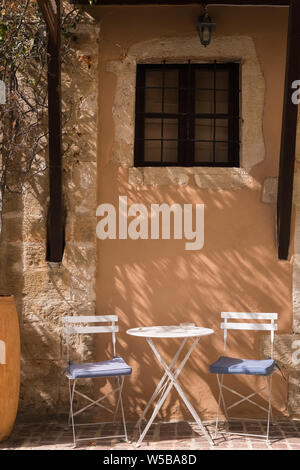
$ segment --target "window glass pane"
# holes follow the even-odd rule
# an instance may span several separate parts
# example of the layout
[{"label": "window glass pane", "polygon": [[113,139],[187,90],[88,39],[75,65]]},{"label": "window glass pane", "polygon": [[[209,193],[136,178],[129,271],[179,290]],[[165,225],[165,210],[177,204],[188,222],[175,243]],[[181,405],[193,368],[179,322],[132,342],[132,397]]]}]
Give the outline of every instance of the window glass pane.
[{"label": "window glass pane", "polygon": [[198,140],[213,140],[213,130],[214,120],[212,119],[196,119],[195,122],[195,139]]},{"label": "window glass pane", "polygon": [[220,143],[216,142],[215,145],[215,161],[220,163],[224,163],[228,162],[228,144],[226,143]]},{"label": "window glass pane", "polygon": [[176,119],[165,119],[164,122],[164,139],[178,139],[178,120]]},{"label": "window glass pane", "polygon": [[153,119],[147,118],[149,119],[145,119],[145,139],[161,139],[162,120],[160,119]]},{"label": "window glass pane", "polygon": [[146,87],[162,87],[163,82],[162,79],[163,75],[162,74],[162,70],[147,70],[146,73]]},{"label": "window glass pane", "polygon": [[147,89],[146,90],[145,111],[146,112],[157,113],[161,113],[162,111],[162,89],[156,88],[149,88]]},{"label": "window glass pane", "polygon": [[167,113],[178,113],[178,90],[176,89],[165,89],[164,92],[164,112]]},{"label": "window glass pane", "polygon": [[172,69],[170,70],[165,70],[165,87],[171,87],[178,88],[178,70],[174,70]]},{"label": "window glass pane", "polygon": [[195,162],[201,163],[208,163],[213,162],[213,143],[211,142],[195,142],[194,153]]},{"label": "window glass pane", "polygon": [[155,141],[147,140],[144,144],[144,161],[147,162],[160,162],[161,160],[161,141],[159,140]]},{"label": "window glass pane", "polygon": [[219,89],[228,89],[228,70],[217,70],[216,73],[216,88]]},{"label": "window glass pane", "polygon": [[176,141],[172,141],[164,140],[163,145],[163,161],[166,162],[173,162],[173,163],[178,161],[178,142]]},{"label": "window glass pane", "polygon": [[213,113],[214,111],[214,96],[213,91],[205,90],[196,90],[195,97],[196,97],[195,106],[195,112],[200,114],[201,113]]},{"label": "window glass pane", "polygon": [[218,140],[224,141],[228,141],[228,120],[226,119],[216,119],[216,131],[215,138],[218,142]]},{"label": "window glass pane", "polygon": [[216,113],[225,114],[229,113],[228,112],[228,92],[226,91],[216,91]]},{"label": "window glass pane", "polygon": [[177,162],[178,158],[178,119],[165,119],[164,122],[164,130],[163,153],[163,162]]},{"label": "window glass pane", "polygon": [[202,68],[204,69],[200,69],[196,70],[195,77],[195,88],[208,88],[213,89],[214,87],[214,79],[213,70],[206,69]]}]

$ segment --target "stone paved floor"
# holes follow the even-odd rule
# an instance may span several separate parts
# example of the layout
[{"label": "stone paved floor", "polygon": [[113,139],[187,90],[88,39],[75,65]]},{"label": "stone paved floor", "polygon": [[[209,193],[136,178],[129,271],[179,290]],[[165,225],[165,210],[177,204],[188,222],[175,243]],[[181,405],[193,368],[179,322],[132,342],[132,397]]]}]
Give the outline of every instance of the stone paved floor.
[{"label": "stone paved floor", "polygon": [[[42,423],[22,424],[18,423],[15,427],[11,437],[0,445],[0,450],[72,450],[72,431],[70,427],[64,424],[56,423]],[[150,429],[144,441],[139,449],[148,450],[202,450],[211,448],[203,435],[197,429],[194,423],[182,422],[175,423],[155,423]],[[216,450],[220,449],[237,450],[247,449],[260,450],[300,450],[300,420],[281,420],[272,425],[270,429],[271,443],[267,444],[263,439],[233,435],[224,438],[221,434],[215,441],[218,445],[211,449]],[[95,440],[95,437],[108,434],[113,435],[121,433],[121,425],[107,424],[79,427],[79,437],[89,437],[91,440],[80,442],[77,447],[78,449],[97,450],[135,450],[134,445],[123,442],[117,439],[103,440]],[[239,431],[243,430],[249,433],[259,434],[264,432],[265,425],[263,421],[245,423],[234,422],[230,431]],[[137,434],[133,423],[128,423],[128,430],[129,436],[134,443],[137,439]],[[207,430],[212,433],[214,428],[212,423],[205,423]]]}]

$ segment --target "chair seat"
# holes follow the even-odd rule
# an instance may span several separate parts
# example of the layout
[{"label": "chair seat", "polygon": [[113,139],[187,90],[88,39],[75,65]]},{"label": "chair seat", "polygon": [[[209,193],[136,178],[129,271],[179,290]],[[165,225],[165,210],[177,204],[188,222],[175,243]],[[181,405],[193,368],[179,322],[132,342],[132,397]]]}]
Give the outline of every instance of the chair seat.
[{"label": "chair seat", "polygon": [[236,374],[259,375],[269,375],[273,373],[275,365],[275,361],[272,359],[263,360],[241,359],[223,356],[221,356],[217,361],[210,365],[210,372],[217,374]]},{"label": "chair seat", "polygon": [[115,376],[120,376],[129,375],[132,373],[132,369],[121,357],[117,357],[106,361],[93,363],[71,364],[68,368],[66,372],[68,377],[73,379],[78,378],[108,377]]}]

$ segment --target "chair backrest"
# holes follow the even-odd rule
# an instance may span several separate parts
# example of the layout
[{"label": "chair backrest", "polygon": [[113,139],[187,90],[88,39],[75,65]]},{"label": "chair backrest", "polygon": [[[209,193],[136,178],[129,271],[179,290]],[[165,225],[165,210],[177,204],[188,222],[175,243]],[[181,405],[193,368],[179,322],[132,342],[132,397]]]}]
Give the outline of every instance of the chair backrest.
[{"label": "chair backrest", "polygon": [[[227,333],[228,330],[235,330],[270,331],[271,352],[270,354],[273,358],[274,332],[278,330],[278,326],[275,322],[278,318],[278,313],[259,313],[237,312],[221,312],[221,318],[225,320],[221,323],[221,327],[224,331],[224,352],[226,351]],[[234,320],[250,320],[253,322],[234,322]],[[269,323],[259,323],[254,321],[262,321],[260,320],[268,321],[269,319]]]},{"label": "chair backrest", "polygon": [[[116,324],[118,321],[118,316],[114,315],[94,316],[88,316],[82,315],[80,316],[66,316],[61,319],[64,324],[63,332],[66,336],[67,350],[67,356],[68,362],[70,359],[70,352],[69,347],[70,339],[70,335],[77,334],[85,334],[112,333],[113,354],[116,358],[116,333],[120,330]],[[96,324],[99,323],[110,323],[110,325],[102,326],[82,326],[88,324]]]}]

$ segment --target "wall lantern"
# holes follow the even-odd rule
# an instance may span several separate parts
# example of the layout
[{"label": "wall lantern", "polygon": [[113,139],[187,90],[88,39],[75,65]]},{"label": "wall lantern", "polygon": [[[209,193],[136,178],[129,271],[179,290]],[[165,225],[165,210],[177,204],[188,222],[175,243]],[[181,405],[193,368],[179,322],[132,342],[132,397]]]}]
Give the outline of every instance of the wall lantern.
[{"label": "wall lantern", "polygon": [[210,17],[206,11],[204,14],[199,17],[197,25],[197,30],[200,38],[201,44],[205,47],[206,47],[210,44],[212,36],[213,30],[214,32],[216,28],[216,24],[212,22]]}]

